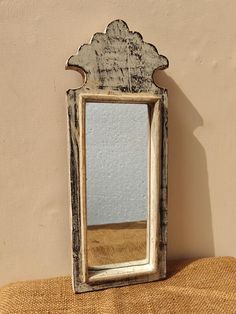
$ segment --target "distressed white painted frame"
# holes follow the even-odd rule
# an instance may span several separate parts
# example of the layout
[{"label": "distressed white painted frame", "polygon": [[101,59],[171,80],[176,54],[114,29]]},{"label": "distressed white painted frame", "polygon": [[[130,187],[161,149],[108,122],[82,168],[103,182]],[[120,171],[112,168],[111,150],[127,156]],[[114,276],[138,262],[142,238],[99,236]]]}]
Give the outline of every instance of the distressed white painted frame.
[{"label": "distressed white painted frame", "polygon": [[[84,78],[84,84],[76,89],[69,89],[67,93],[69,138],[70,148],[70,181],[72,236],[73,289],[77,293],[158,280],[166,277],[167,235],[168,214],[167,202],[168,196],[168,104],[167,89],[157,86],[153,76],[155,71],[166,69],[169,64],[168,59],[159,53],[154,45],[144,42],[141,33],[130,31],[127,24],[120,19],[110,22],[103,33],[95,33],[88,44],[83,44],[76,53],[67,60],[66,69],[78,71]],[[133,103],[138,104],[144,102],[148,104],[149,120],[149,190],[150,194],[149,203],[150,204],[148,234],[148,259],[126,263],[99,266],[88,269],[87,265],[86,236],[86,189],[85,182],[86,172],[85,130],[84,126],[85,112],[82,103],[93,100],[97,102]]]},{"label": "distressed white painted frame", "polygon": [[[79,94],[79,101],[78,105],[79,111],[79,126],[80,140],[79,138],[80,154],[79,156],[80,164],[79,174],[80,178],[80,209],[81,225],[82,263],[79,276],[82,284],[90,284],[113,281],[118,281],[145,275],[155,274],[158,270],[158,236],[159,232],[158,228],[160,216],[159,215],[160,181],[161,141],[161,124],[160,97],[155,95],[127,94],[122,95],[98,94],[86,94]],[[143,260],[135,261],[124,263],[96,266],[88,268],[87,247],[87,228],[86,187],[86,102],[103,103],[111,103],[147,104],[149,116],[149,137],[148,154],[149,158],[148,165],[148,210],[147,233],[147,257]],[[115,286],[114,283],[110,285]]]}]

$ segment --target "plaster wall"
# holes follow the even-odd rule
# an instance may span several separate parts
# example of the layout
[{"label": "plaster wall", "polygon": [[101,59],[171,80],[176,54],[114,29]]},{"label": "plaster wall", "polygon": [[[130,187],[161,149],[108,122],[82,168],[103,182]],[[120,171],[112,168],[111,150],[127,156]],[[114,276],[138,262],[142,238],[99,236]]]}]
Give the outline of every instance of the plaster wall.
[{"label": "plaster wall", "polygon": [[92,225],[116,223],[147,220],[148,194],[147,175],[148,173],[148,109],[146,104],[136,104],[90,103],[86,103],[86,166],[87,188],[87,221],[88,225]]},{"label": "plaster wall", "polygon": [[64,69],[65,60],[75,52],[78,46],[87,42],[95,32],[102,31],[109,22],[118,18],[125,19],[131,30],[140,31],[145,40],[157,46],[159,52],[167,56],[170,61],[169,69],[155,76],[158,85],[169,88],[169,258],[229,255],[236,256],[236,231],[235,227],[236,215],[236,114],[235,97],[236,75],[236,10],[235,1],[229,0],[176,1],[166,0],[127,1],[121,0],[70,0],[66,1],[50,0],[27,0],[23,1],[9,0],[0,0],[0,93],[1,97],[0,114],[0,174],[0,285],[19,280],[50,277],[71,274],[68,175],[67,140],[65,93],[67,89],[79,86],[82,81],[78,74]]}]

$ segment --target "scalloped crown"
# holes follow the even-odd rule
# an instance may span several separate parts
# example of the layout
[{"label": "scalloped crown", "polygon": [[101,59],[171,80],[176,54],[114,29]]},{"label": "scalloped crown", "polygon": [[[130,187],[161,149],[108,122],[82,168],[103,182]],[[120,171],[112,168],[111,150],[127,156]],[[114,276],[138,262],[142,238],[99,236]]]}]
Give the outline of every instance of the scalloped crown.
[{"label": "scalloped crown", "polygon": [[164,56],[159,54],[155,46],[151,44],[144,42],[140,33],[130,31],[126,23],[121,20],[115,20],[108,25],[104,33],[95,33],[89,44],[82,45],[78,50],[77,54],[71,56],[67,61],[66,68],[79,71],[84,71],[86,78],[85,86],[89,89],[101,89],[118,90],[124,92],[143,92],[157,89],[153,81],[153,72],[157,69],[162,70],[168,67],[168,59]]}]

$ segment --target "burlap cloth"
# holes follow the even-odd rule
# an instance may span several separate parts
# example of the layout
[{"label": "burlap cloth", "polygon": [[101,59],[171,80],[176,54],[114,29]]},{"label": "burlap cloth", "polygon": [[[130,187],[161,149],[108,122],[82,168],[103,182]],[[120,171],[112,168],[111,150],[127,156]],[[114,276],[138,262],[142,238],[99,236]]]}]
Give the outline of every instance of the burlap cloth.
[{"label": "burlap cloth", "polygon": [[[115,313],[204,313],[236,313],[236,259],[231,257],[219,257],[217,258],[207,258],[192,260],[172,261],[168,263],[168,279],[162,281],[117,288],[108,289],[103,291],[93,292],[75,295],[72,291],[70,277],[62,277],[49,279],[12,283],[0,289],[0,314],[11,313],[83,313],[94,313],[98,314]],[[144,246],[139,244],[143,237],[139,234],[140,226],[137,231],[138,237],[134,238],[137,243],[137,250]],[[94,233],[96,251],[98,248],[98,238]],[[131,246],[135,253],[134,240]],[[121,244],[120,252],[124,246]],[[131,233],[135,232],[135,227]],[[102,233],[106,234],[106,229]],[[123,243],[122,236],[120,241]]]},{"label": "burlap cloth", "polygon": [[131,261],[145,259],[146,255],[146,222],[142,221],[138,222],[131,222],[112,224],[103,225],[90,227],[87,234],[88,248],[88,262],[89,266],[109,264],[110,263],[118,263]]}]

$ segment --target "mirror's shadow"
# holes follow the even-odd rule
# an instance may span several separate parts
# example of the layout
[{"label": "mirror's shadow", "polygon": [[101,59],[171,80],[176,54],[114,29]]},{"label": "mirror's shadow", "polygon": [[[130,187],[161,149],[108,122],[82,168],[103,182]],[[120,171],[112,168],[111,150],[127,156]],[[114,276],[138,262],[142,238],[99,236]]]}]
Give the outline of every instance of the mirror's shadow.
[{"label": "mirror's shadow", "polygon": [[88,267],[137,261],[143,261],[147,255],[147,230],[148,208],[148,139],[149,135],[148,108],[147,104],[133,104],[97,103],[87,102],[85,118],[86,130],[86,166],[87,214],[87,239]]}]

